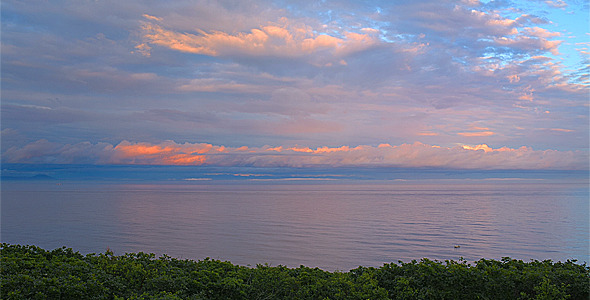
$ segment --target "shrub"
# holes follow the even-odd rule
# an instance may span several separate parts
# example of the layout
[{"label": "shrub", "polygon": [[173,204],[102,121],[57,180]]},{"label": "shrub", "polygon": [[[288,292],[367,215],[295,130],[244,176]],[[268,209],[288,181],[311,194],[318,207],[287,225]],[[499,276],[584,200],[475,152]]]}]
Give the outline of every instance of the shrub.
[{"label": "shrub", "polygon": [[407,263],[402,262],[386,264],[379,268],[360,267],[346,272],[328,272],[318,268],[259,265],[253,269],[209,258],[200,261],[180,260],[165,255],[156,259],[155,254],[133,253],[117,256],[111,251],[99,254],[82,255],[65,247],[49,251],[33,246],[12,245],[3,243],[0,254],[0,295],[2,299],[343,299],[589,299],[590,269],[586,264],[579,264],[575,261],[553,262],[549,260],[525,262],[508,258],[500,260],[480,260],[471,265],[464,260],[443,262],[424,259]]}]

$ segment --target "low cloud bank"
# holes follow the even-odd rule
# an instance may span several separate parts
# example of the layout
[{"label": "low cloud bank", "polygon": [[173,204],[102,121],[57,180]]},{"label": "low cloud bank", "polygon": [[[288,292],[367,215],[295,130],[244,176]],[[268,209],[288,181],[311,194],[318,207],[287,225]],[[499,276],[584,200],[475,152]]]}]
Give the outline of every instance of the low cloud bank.
[{"label": "low cloud bank", "polygon": [[123,141],[118,144],[84,142],[75,144],[59,144],[43,139],[19,148],[15,146],[4,151],[2,158],[3,163],[109,164],[170,165],[248,166],[261,167],[365,166],[410,167],[433,167],[463,169],[546,169],[582,170],[588,169],[588,153],[579,151],[535,150],[525,146],[516,149],[505,147],[494,149],[484,144],[475,146],[463,145],[452,147],[442,147],[424,144],[419,142],[394,146],[387,144],[376,146],[361,145],[354,147],[347,146],[310,148],[297,146],[291,147],[280,146],[276,147],[266,146],[253,148],[245,146],[239,147],[226,147],[203,143],[177,143],[173,141],[167,141],[157,144]]}]

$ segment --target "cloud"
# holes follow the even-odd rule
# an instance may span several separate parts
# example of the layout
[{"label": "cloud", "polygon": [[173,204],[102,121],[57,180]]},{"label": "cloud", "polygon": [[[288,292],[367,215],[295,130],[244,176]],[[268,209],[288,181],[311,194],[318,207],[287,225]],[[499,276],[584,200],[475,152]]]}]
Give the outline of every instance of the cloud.
[{"label": "cloud", "polygon": [[[271,3],[256,1],[178,1],[170,5],[131,0],[116,2],[9,2],[2,6],[2,127],[15,129],[20,138],[3,139],[3,149],[22,149],[26,144],[43,138],[58,143],[55,154],[36,156],[30,148],[31,160],[78,160],[59,156],[61,147],[83,141],[108,141],[113,148],[121,140],[158,142],[164,140],[191,142],[205,141],[216,145],[256,147],[267,144],[293,149],[273,154],[283,157],[272,162],[266,151],[265,158],[250,157],[242,163],[275,163],[303,164],[323,158],[328,163],[338,163],[336,155],[358,153],[362,150],[310,153],[326,145],[376,145],[384,141],[397,145],[418,141],[446,148],[465,143],[485,143],[517,148],[524,144],[539,149],[588,149],[588,50],[573,22],[560,22],[561,9],[555,9],[541,1],[536,5],[505,1],[430,1],[363,3],[352,1],[292,1]],[[199,163],[202,154],[206,163],[216,162],[210,155],[171,150],[161,157],[151,154],[125,156],[120,148],[117,156],[98,147],[102,160],[124,163]],[[285,154],[305,154],[306,159],[287,159]],[[568,10],[579,10],[579,3],[569,2]],[[475,122],[491,129],[470,128]],[[298,153],[291,145],[295,144],[303,145]]]},{"label": "cloud", "polygon": [[215,147],[209,144],[179,144],[169,141],[158,145],[154,145],[147,143],[131,143],[127,141],[123,141],[113,148],[113,154],[110,159],[110,163],[119,164],[145,164],[168,165],[198,165],[203,164],[206,160],[206,156],[200,154],[214,152],[223,152],[225,147]]},{"label": "cloud", "polygon": [[82,111],[66,108],[53,108],[45,106],[33,105],[2,104],[2,117],[3,119],[17,122],[25,120],[34,123],[70,123],[77,122],[91,118],[91,114],[86,113]]},{"label": "cloud", "polygon": [[43,139],[28,144],[20,148],[16,147],[12,147],[6,150],[2,156],[2,160],[6,162],[31,163],[38,163],[91,164],[99,164],[108,163],[113,153],[113,145],[106,143],[99,143],[93,144],[89,142],[83,142],[75,144],[59,144]]},{"label": "cloud", "polygon": [[187,84],[182,84],[179,88],[180,91],[189,92],[230,92],[237,93],[235,92],[246,93],[262,93],[266,90],[260,88],[260,86],[241,83],[237,83],[234,81],[230,81],[211,78],[206,78],[202,79],[191,79]]},{"label": "cloud", "polygon": [[570,129],[556,128],[551,128],[550,130],[554,131],[563,132],[572,132],[575,131]]},{"label": "cloud", "polygon": [[494,135],[495,133],[491,131],[484,131],[480,132],[460,132],[456,134],[467,137],[482,137]]},{"label": "cloud", "polygon": [[167,29],[158,24],[152,22],[154,17],[148,16],[142,27],[142,34],[144,42],[138,45],[143,50],[148,50],[148,45],[156,45],[182,52],[212,56],[256,56],[299,57],[325,51],[330,55],[339,57],[366,49],[378,42],[377,36],[378,30],[369,28],[362,28],[361,33],[345,32],[342,37],[316,33],[313,29],[308,26],[300,24],[291,24],[287,18],[281,18],[281,24],[271,24],[252,29],[248,32],[242,32],[230,33],[214,30],[207,32],[197,28],[194,33],[180,32],[171,29]]},{"label": "cloud", "polygon": [[162,21],[163,19],[161,18],[146,14],[143,14],[142,16],[147,19],[153,21]]},{"label": "cloud", "polygon": [[559,55],[558,46],[563,42],[558,40],[554,41],[550,41],[542,37],[532,36],[534,37],[521,35],[513,38],[507,37],[499,37],[494,39],[494,41],[498,46],[509,47],[512,49],[524,51],[533,53],[538,51],[540,52],[544,52],[548,51],[555,55]]},{"label": "cloud", "polygon": [[548,52],[558,56],[558,48],[563,41],[549,39],[561,36],[559,32],[554,32],[544,28],[526,26],[543,24],[548,22],[533,15],[525,14],[511,18],[501,14],[501,10],[491,9],[484,6],[469,7],[445,2],[434,2],[426,1],[404,6],[401,11],[397,10],[386,16],[386,18],[391,18],[391,23],[387,30],[408,36],[406,40],[416,36],[426,36],[423,40],[429,42],[431,48],[439,52],[443,49],[457,61],[469,65],[476,64],[476,59],[491,56],[498,56],[504,61],[509,61],[520,55],[536,55]]},{"label": "cloud", "polygon": [[186,143],[181,144],[171,141],[155,144],[142,142],[138,143],[123,141],[115,146],[106,143],[92,144],[87,142],[70,145],[60,145],[43,139],[20,148],[13,147],[7,150],[2,157],[3,161],[9,163],[83,163],[108,164],[177,165],[248,166],[265,167],[364,166],[401,167],[430,167],[464,169],[585,169],[588,165],[588,155],[578,151],[534,150],[529,147],[523,147],[516,149],[505,147],[495,149],[485,144],[470,146],[443,147],[419,143],[392,146],[388,144],[382,144],[376,147],[368,145],[312,148],[302,146],[254,147],[226,147],[203,143],[194,144]]},{"label": "cloud", "polygon": [[418,135],[423,136],[438,136],[439,134],[440,133],[432,132],[422,132],[418,133]]},{"label": "cloud", "polygon": [[540,38],[549,38],[561,36],[561,32],[552,32],[546,29],[538,27],[534,27],[530,28],[531,27],[527,27],[523,29],[528,35],[533,36]]},{"label": "cloud", "polygon": [[565,9],[568,5],[567,3],[562,0],[558,0],[554,1],[545,1],[546,4],[551,7],[557,8],[561,8]]}]

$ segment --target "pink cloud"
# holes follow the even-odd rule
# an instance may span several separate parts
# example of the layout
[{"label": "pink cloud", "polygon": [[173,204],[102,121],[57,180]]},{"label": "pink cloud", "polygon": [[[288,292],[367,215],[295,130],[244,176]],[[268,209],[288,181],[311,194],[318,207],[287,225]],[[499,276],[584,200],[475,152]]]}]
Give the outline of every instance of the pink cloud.
[{"label": "pink cloud", "polygon": [[547,0],[549,1],[545,1],[546,4],[551,7],[557,8],[561,8],[563,9],[568,6],[568,4],[562,0],[551,1]]},{"label": "pink cloud", "polygon": [[570,129],[556,128],[551,128],[550,130],[554,131],[563,132],[573,132],[575,131]]},{"label": "pink cloud", "polygon": [[162,18],[156,17],[151,15],[145,14],[141,15],[148,20],[157,21],[162,21]]},{"label": "pink cloud", "polygon": [[418,135],[423,136],[438,136],[439,134],[440,133],[430,132],[422,132],[418,133]]},{"label": "pink cloud", "polygon": [[491,131],[484,131],[480,132],[460,132],[456,134],[467,137],[482,137],[494,135],[495,133]]},{"label": "pink cloud", "polygon": [[193,79],[183,84],[178,87],[179,90],[185,92],[229,92],[252,93],[260,93],[267,92],[267,89],[264,89],[257,85],[238,83],[231,81],[225,81],[217,79],[213,79],[209,78],[202,79]]},{"label": "pink cloud", "polygon": [[557,40],[551,41],[546,39],[546,38],[534,36],[519,35],[519,36],[513,38],[511,37],[506,37],[502,36],[494,39],[494,42],[499,45],[504,46],[530,51],[534,51],[538,50],[543,51],[548,51],[555,55],[559,55],[558,46],[564,41]]},{"label": "pink cloud", "polygon": [[188,143],[180,144],[170,141],[157,144],[145,143],[135,143],[124,141],[115,146],[104,143],[99,144],[83,143],[71,145],[60,145],[43,140],[18,148],[11,148],[4,153],[3,161],[15,163],[34,163],[38,162],[63,163],[128,164],[163,165],[207,165],[228,166],[247,165],[263,167],[348,166],[420,167],[434,167],[464,169],[584,169],[588,164],[588,155],[579,151],[533,150],[529,147],[514,148],[504,147],[494,149],[486,144],[445,147],[420,143],[397,145],[382,144],[378,146],[361,145],[354,147],[349,146],[312,148],[299,146],[289,147],[284,146],[252,148],[244,146],[234,148],[202,143]]},{"label": "pink cloud", "polygon": [[561,32],[552,32],[542,28],[538,27],[532,27],[534,28],[526,27],[528,28],[524,28],[524,30],[527,34],[531,36],[535,36],[541,38],[548,38],[561,36]]},{"label": "pink cloud", "polygon": [[180,32],[165,28],[152,21],[162,21],[154,16],[145,16],[148,21],[144,22],[142,29],[143,42],[136,47],[146,55],[152,44],[183,52],[213,56],[241,55],[256,56],[270,55],[284,57],[299,57],[321,51],[328,51],[333,55],[340,56],[366,49],[379,42],[376,36],[378,30],[370,28],[362,28],[361,33],[345,32],[342,38],[324,34],[317,34],[310,26],[291,24],[288,19],[282,17],[280,25],[274,24],[252,29],[248,32],[231,33],[213,30],[207,32],[196,28],[195,33]]}]

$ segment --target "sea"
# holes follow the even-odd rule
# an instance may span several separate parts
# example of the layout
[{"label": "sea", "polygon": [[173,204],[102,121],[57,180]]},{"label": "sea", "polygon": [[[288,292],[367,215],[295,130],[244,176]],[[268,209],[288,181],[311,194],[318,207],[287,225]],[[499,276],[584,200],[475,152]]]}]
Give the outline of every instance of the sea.
[{"label": "sea", "polygon": [[[330,271],[347,271],[359,266],[378,267],[386,263],[408,262],[425,258],[433,260],[468,260],[512,258],[528,261],[549,259],[555,261],[576,260],[580,263],[590,262],[589,189],[587,176],[567,176],[551,174],[499,177],[496,173],[475,177],[471,174],[422,179],[415,174],[404,179],[397,178],[343,179],[340,173],[330,177],[317,175],[273,176],[269,170],[261,170],[257,173],[235,173],[237,180],[228,180],[229,175],[207,171],[181,180],[133,178],[73,180],[62,171],[45,172],[38,180],[7,178],[2,181],[1,204],[1,241],[5,243],[36,245],[49,250],[65,246],[83,254],[104,252],[108,249],[119,255],[130,252],[144,252],[184,259],[200,260],[208,257],[245,266],[255,266],[259,264],[318,267]],[[220,181],[214,176],[224,176]]]}]

